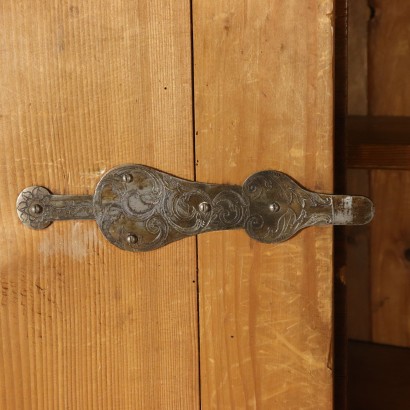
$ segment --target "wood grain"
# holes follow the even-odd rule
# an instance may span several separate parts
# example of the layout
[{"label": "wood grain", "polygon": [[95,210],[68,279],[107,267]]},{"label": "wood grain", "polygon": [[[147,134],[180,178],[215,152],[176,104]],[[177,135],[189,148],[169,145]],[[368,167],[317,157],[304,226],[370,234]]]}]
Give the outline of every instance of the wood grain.
[{"label": "wood grain", "polygon": [[381,343],[404,346],[410,346],[410,327],[408,319],[410,314],[410,299],[409,295],[410,281],[410,262],[406,253],[410,246],[410,215],[408,211],[410,207],[410,171],[396,171],[374,170],[371,174],[371,182],[372,196],[378,213],[372,227],[371,252],[372,258],[371,262],[372,282],[372,340],[376,342]]},{"label": "wood grain", "polygon": [[410,82],[406,80],[408,76],[410,64],[410,2],[401,0],[373,0],[374,10],[374,15],[369,24],[369,72],[368,76],[369,86],[369,115],[386,115],[403,116],[410,115]]},{"label": "wood grain", "polygon": [[[360,142],[358,140],[363,136],[363,132],[354,132],[357,118],[367,118],[368,108],[368,36],[369,22],[371,18],[371,3],[367,0],[348,1],[349,6],[348,15],[348,100],[347,108],[348,117],[344,119],[344,125],[346,130],[341,148],[345,155],[343,167],[340,171],[346,177],[345,193],[369,196],[369,188],[370,180],[369,171],[360,169],[349,169],[354,162]],[[347,332],[348,338],[363,340],[371,340],[370,255],[370,229],[368,225],[360,227],[345,227],[345,242],[341,245],[345,251],[345,274],[347,302],[346,306],[347,316]],[[336,158],[340,156],[338,151]],[[339,253],[341,248],[337,248]]]},{"label": "wood grain", "polygon": [[[408,281],[409,271],[408,261],[403,253],[410,245],[409,214],[410,192],[409,187],[410,171],[392,171],[376,170],[371,172],[371,192],[374,197],[377,213],[371,229],[372,303],[372,341],[410,347],[410,327],[407,319],[410,307],[409,302],[410,298]],[[381,149],[378,153],[382,164],[395,158],[399,159],[397,168],[404,168],[408,159],[408,150],[402,142],[409,140],[407,119],[402,117],[410,116],[410,83],[404,80],[408,75],[410,63],[410,33],[409,29],[410,3],[398,0],[388,1],[378,0],[374,2],[375,10],[374,17],[371,21],[369,35],[369,113],[375,116],[392,116],[391,121],[396,130],[387,134],[389,148],[381,155]],[[396,145],[401,140],[402,148]],[[396,146],[395,151],[390,150]]]},{"label": "wood grain", "polygon": [[199,407],[197,323],[196,256],[195,239],[189,239],[154,252],[134,255],[115,248],[104,239],[93,222],[57,223],[45,231],[31,231],[20,224],[15,213],[15,201],[20,189],[33,184],[45,185],[56,193],[91,194],[100,176],[111,167],[124,163],[144,163],[184,177],[193,177],[192,113],[190,34],[190,7],[187,1],[111,1],[69,2],[5,0],[1,2],[1,55],[0,182],[0,259],[1,295],[0,318],[0,409],[194,409]]},{"label": "wood grain", "polygon": [[[241,183],[253,172],[263,169],[276,169],[287,172],[309,188],[324,192],[332,191],[333,82],[332,1],[243,1],[209,2],[194,0],[193,5],[195,80],[195,110],[197,178],[203,181]],[[240,409],[330,409],[332,405],[331,339],[332,335],[332,229],[310,228],[284,244],[264,245],[250,240],[244,232],[228,232],[203,235],[198,238],[198,255],[200,282],[200,341],[201,392],[203,408]]]},{"label": "wood grain", "polygon": [[367,79],[368,69],[368,26],[371,14],[368,0],[356,0],[348,2],[348,95],[348,111],[349,115],[366,115],[368,111],[368,83]]}]

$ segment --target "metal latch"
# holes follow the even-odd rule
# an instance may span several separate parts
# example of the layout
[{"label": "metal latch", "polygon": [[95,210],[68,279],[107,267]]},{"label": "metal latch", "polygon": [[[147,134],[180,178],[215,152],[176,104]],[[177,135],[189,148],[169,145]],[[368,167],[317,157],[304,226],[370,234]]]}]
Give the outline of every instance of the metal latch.
[{"label": "metal latch", "polygon": [[370,222],[374,214],[374,205],[368,198],[360,196],[331,195],[313,192],[305,189],[284,173],[276,171],[264,171],[253,174],[241,185],[209,184],[185,180],[143,165],[126,165],[112,169],[101,178],[93,196],[54,195],[46,188],[39,186],[28,187],[21,192],[17,200],[17,213],[22,223],[33,229],[44,229],[57,220],[74,220],[95,219],[104,236],[113,244],[122,249],[130,251],[147,251],[156,249],[172,242],[189,236],[211,231],[244,228],[250,237],[261,242],[272,243],[284,241],[290,238],[303,228],[314,225],[358,225]]}]

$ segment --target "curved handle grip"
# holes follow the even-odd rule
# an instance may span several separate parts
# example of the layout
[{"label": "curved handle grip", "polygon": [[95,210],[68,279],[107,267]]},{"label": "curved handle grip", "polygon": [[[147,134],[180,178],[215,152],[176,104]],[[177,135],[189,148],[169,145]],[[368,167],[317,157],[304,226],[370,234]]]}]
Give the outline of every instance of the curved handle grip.
[{"label": "curved handle grip", "polygon": [[264,171],[253,174],[241,185],[207,184],[185,180],[143,165],[125,165],[111,170],[102,177],[93,196],[52,195],[45,187],[28,187],[21,192],[17,200],[17,214],[24,224],[35,229],[47,228],[54,220],[81,219],[95,219],[104,236],[117,247],[130,251],[149,251],[185,237],[211,231],[244,228],[250,237],[261,242],[270,243],[285,241],[304,228],[313,225],[332,225],[367,224],[374,215],[373,203],[366,197],[321,194],[306,190],[284,173],[276,171]]}]

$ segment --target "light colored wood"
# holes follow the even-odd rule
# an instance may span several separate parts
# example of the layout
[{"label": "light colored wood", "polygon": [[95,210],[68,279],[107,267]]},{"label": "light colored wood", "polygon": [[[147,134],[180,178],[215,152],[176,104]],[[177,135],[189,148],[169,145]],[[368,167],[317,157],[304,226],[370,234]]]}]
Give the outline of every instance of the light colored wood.
[{"label": "light colored wood", "polygon": [[375,13],[370,23],[369,38],[369,114],[374,115],[410,116],[410,82],[405,80],[409,77],[410,63],[410,2],[401,0],[373,0]]},{"label": "light colored wood", "polygon": [[[241,184],[253,172],[263,169],[277,169],[290,174],[307,187],[317,191],[328,192],[332,191],[333,71],[332,1],[236,1],[214,2],[195,0],[193,4],[195,77],[195,107],[197,180]],[[201,235],[198,239],[200,287],[200,359],[202,404],[204,409],[332,409],[332,228],[309,228],[286,243],[275,245],[265,245],[253,241],[242,231]]]},{"label": "light colored wood", "polygon": [[0,409],[192,409],[199,408],[198,376],[196,253],[194,237],[143,255],[118,250],[104,239],[93,222],[55,223],[45,231],[32,231],[19,224],[15,210],[15,201],[19,191],[28,185],[39,184],[49,187],[55,193],[91,194],[100,176],[112,166],[125,163],[144,163],[187,178],[193,178],[192,107],[190,33],[190,7],[187,1],[75,1],[65,2],[4,0],[0,4],[1,35],[0,154],[0,268],[1,282],[0,329]]},{"label": "light colored wood", "polygon": [[410,216],[409,212],[410,206],[410,171],[399,171],[373,170],[371,174],[371,182],[372,196],[376,209],[376,218],[372,225],[371,253],[372,291],[372,338],[373,342],[404,346],[410,346],[410,299],[409,295],[410,283],[410,263],[405,256],[405,251],[410,248]]}]

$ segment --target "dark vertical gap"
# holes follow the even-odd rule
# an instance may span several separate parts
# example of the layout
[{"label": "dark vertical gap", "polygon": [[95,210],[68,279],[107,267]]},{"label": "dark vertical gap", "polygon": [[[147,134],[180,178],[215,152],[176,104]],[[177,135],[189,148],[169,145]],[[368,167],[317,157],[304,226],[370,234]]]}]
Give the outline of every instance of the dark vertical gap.
[{"label": "dark vertical gap", "polygon": [[[372,26],[375,22],[376,14],[375,0],[368,0],[369,16],[367,27],[367,51],[366,55],[367,61],[367,115],[369,118],[372,114],[372,103],[371,105],[373,89],[372,84],[371,56],[372,50],[371,46]],[[372,306],[372,274],[371,276],[372,268],[372,259],[371,255],[372,249],[372,225],[370,225],[367,232],[368,258],[368,277],[369,297],[368,301],[369,305],[369,326],[370,330],[369,334],[370,340],[373,340],[374,331],[373,333]],[[368,182],[368,193],[370,198],[372,198],[372,185],[371,181],[372,177],[372,169],[369,169],[367,174]],[[349,397],[351,396],[349,388]]]},{"label": "dark vertical gap", "polygon": [[194,36],[193,13],[193,0],[190,0],[190,36],[191,58],[191,84],[192,116],[192,127],[193,149],[193,175],[195,182],[197,179],[197,174],[196,169],[197,165],[196,146],[196,133],[195,100],[195,78],[194,49]]},{"label": "dark vertical gap", "polygon": [[[195,97],[195,83],[194,44],[194,35],[193,12],[193,0],[190,0],[190,36],[191,58],[191,88],[192,92],[191,97],[192,105],[192,127],[193,149],[193,177],[195,182],[197,179],[197,174],[196,169],[197,165],[196,146]],[[201,383],[201,355],[200,336],[201,332],[200,325],[200,300],[199,277],[199,247],[198,236],[195,236],[195,257],[196,279],[197,307],[197,337],[198,365],[198,400],[199,408],[203,407],[202,406]]]},{"label": "dark vertical gap", "polygon": [[197,329],[198,339],[197,343],[198,349],[198,381],[199,409],[203,408],[202,407],[202,401],[201,380],[201,348],[200,344],[201,338],[200,315],[200,306],[199,273],[199,268],[198,247],[199,245],[198,240],[198,236],[195,236],[196,256],[196,279],[197,301]]},{"label": "dark vertical gap", "polygon": [[[335,14],[334,27],[335,31],[334,42],[334,122],[334,189],[336,194],[345,193],[346,182],[345,177],[345,124],[347,108],[347,40],[348,0],[335,0]],[[334,296],[333,300],[334,320],[333,344],[334,348],[333,367],[333,377],[334,410],[346,410],[347,374],[347,339],[346,316],[346,283],[344,275],[346,257],[345,252],[345,227],[334,227]]]},{"label": "dark vertical gap", "polygon": [[[373,290],[372,276],[371,274],[373,266],[372,255],[372,243],[373,245],[372,238],[373,238],[372,231],[372,225],[370,224],[367,232],[367,236],[368,256],[367,254],[368,262],[367,266],[368,272],[368,286],[369,292],[368,301],[369,317],[368,315],[369,327],[369,333],[368,335],[371,341],[373,341],[374,331],[373,333],[372,306],[372,288]],[[367,182],[368,194],[370,198],[373,198],[373,194],[372,189],[373,186],[371,182],[372,180],[372,169],[369,169],[367,173]]]},{"label": "dark vertical gap", "polygon": [[374,0],[368,0],[369,16],[367,27],[367,51],[366,55],[367,59],[367,80],[366,78],[367,84],[367,116],[373,116],[372,109],[373,108],[371,103],[373,99],[372,75],[372,71],[370,68],[372,67],[371,60],[371,56],[372,50],[371,46],[372,28],[376,21],[376,8]]}]

